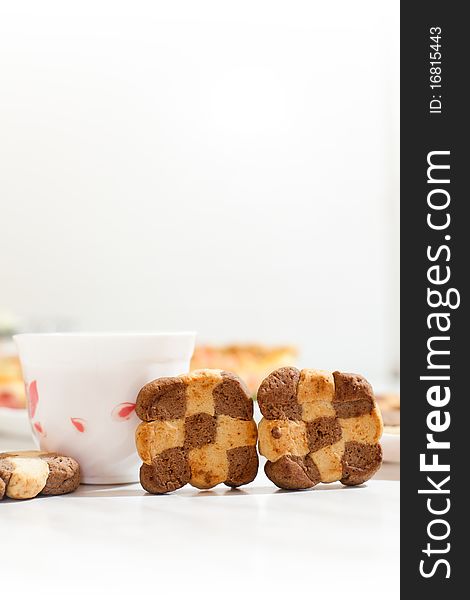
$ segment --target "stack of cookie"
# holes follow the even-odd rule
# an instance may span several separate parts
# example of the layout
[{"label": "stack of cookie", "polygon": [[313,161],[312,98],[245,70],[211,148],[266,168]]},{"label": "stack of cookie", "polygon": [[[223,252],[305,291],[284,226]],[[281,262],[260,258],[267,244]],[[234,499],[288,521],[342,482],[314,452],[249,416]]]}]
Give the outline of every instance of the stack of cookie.
[{"label": "stack of cookie", "polygon": [[[301,372],[291,366],[278,369],[265,378],[258,391],[258,401],[263,417],[259,425],[259,452],[268,459],[264,471],[276,485],[285,489],[303,489],[340,480],[344,485],[358,485],[371,478],[381,465],[382,453],[379,441],[383,428],[382,421],[371,386],[363,377],[353,374],[306,369]],[[151,493],[163,493],[176,490],[187,483],[204,490],[220,483],[235,487],[251,482],[257,474],[258,462],[256,447],[258,433],[253,417],[253,403],[243,382],[233,374],[218,370],[202,369],[180,377],[163,378],[147,384],[137,397],[136,412],[142,421],[136,432],[137,450],[143,461],[140,474],[141,485]]]}]

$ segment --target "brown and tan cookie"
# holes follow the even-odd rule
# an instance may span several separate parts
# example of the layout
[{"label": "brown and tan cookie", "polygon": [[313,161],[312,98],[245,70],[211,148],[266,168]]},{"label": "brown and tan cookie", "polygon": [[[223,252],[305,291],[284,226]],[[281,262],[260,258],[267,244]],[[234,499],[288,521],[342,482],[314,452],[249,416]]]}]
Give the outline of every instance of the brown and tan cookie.
[{"label": "brown and tan cookie", "polygon": [[0,454],[0,500],[5,496],[14,499],[28,499],[33,498],[39,494],[46,495],[56,495],[65,494],[73,491],[80,485],[80,469],[78,464],[74,459],[54,453],[35,451],[20,451]]},{"label": "brown and tan cookie", "polygon": [[258,466],[258,457],[256,449],[257,429],[253,417],[253,402],[245,385],[237,376],[224,370],[197,370],[183,376],[160,378],[144,386],[137,397],[136,413],[142,421],[136,431],[136,448],[143,462],[140,473],[141,484],[148,492],[158,494],[174,491],[188,483],[200,489],[208,489],[222,482],[233,488],[249,483],[256,477]]},{"label": "brown and tan cookie", "polygon": [[267,476],[278,486],[285,489],[304,489],[312,487],[321,482],[328,483],[339,480],[345,485],[358,485],[369,479],[381,467],[382,451],[379,442],[383,428],[382,419],[371,386],[362,376],[350,373],[330,372],[308,369],[300,371],[293,367],[284,367],[273,372],[263,381],[258,391],[257,399],[264,418],[259,422],[259,449],[261,454],[267,458],[265,469]]}]

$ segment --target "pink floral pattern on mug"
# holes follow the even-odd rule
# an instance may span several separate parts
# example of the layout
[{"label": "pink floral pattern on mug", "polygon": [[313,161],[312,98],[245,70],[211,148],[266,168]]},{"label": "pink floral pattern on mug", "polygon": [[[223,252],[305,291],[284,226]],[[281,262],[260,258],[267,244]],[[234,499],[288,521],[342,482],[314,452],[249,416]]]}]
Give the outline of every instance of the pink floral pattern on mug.
[{"label": "pink floral pattern on mug", "polygon": [[86,428],[86,422],[84,419],[76,418],[70,418],[72,424],[76,429],[79,433],[84,433]]},{"label": "pink floral pattern on mug", "polygon": [[28,400],[29,414],[31,419],[33,419],[35,415],[39,399],[37,387],[37,381],[33,380],[29,386],[26,384]]},{"label": "pink floral pattern on mug", "polygon": [[126,402],[127,403],[122,403],[118,405],[112,410],[111,414],[112,418],[118,421],[127,421],[131,416],[135,410],[136,403],[132,403]]},{"label": "pink floral pattern on mug", "polygon": [[46,433],[41,423],[39,422],[34,422],[33,425],[33,427],[36,433],[43,437],[46,437]]}]

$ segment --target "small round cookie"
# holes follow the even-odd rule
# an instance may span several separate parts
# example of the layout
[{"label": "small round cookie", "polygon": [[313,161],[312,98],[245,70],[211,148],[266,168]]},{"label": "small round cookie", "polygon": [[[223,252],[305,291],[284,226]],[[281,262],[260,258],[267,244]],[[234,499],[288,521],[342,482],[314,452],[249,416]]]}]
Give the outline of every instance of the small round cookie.
[{"label": "small round cookie", "polygon": [[364,377],[352,373],[330,372],[308,369],[300,371],[293,367],[286,367],[274,371],[262,382],[257,395],[259,406],[264,417],[259,424],[259,451],[266,458],[265,473],[278,487],[286,489],[306,489],[318,484],[339,481],[345,485],[358,485],[372,477],[382,463],[382,450],[379,442],[383,428],[382,419],[371,386]]},{"label": "small round cookie", "polygon": [[179,377],[167,377],[155,380],[142,388],[136,400],[136,413],[142,421],[136,431],[136,446],[143,463],[140,472],[140,481],[145,490],[154,494],[172,492],[188,483],[200,489],[208,489],[222,482],[231,487],[236,487],[249,483],[255,478],[258,468],[258,457],[256,449],[257,428],[253,418],[253,402],[244,383],[235,375],[226,371],[204,369],[195,371]]},{"label": "small round cookie", "polygon": [[46,495],[60,495],[74,491],[80,485],[80,469],[78,463],[72,458],[49,452],[35,451],[19,451],[13,452],[0,453],[0,500],[5,496],[14,499],[28,499],[33,498],[39,494]]}]

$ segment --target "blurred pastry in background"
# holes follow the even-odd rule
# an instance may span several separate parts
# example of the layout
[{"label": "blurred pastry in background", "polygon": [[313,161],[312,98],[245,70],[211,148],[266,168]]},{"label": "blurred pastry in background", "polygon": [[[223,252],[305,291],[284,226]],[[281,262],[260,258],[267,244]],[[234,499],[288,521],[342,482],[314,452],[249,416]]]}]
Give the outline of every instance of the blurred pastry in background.
[{"label": "blurred pastry in background", "polygon": [[0,407],[3,407],[15,409],[21,409],[26,408],[26,398],[24,385],[22,381],[4,381],[3,374],[0,374]]},{"label": "blurred pastry in background", "polygon": [[385,393],[376,395],[376,399],[380,407],[384,424],[384,432],[398,434],[400,433],[400,395],[396,393]]},{"label": "blurred pastry in background", "polygon": [[26,398],[20,363],[15,345],[11,336],[15,333],[16,320],[11,315],[4,313],[0,313],[0,407],[4,407],[16,409],[26,408]]},{"label": "blurred pastry in background", "polygon": [[6,407],[16,409],[26,408],[26,398],[25,391],[20,364],[18,357],[12,349],[10,345],[0,339],[0,407]]},{"label": "blurred pastry in background", "polygon": [[284,366],[291,366],[297,364],[298,350],[292,346],[271,347],[257,344],[235,344],[233,345],[221,346],[201,345],[196,347],[191,362],[191,370],[201,369],[205,368],[226,370],[235,373],[246,382],[251,394],[255,396],[259,386],[265,377],[274,370]]}]

